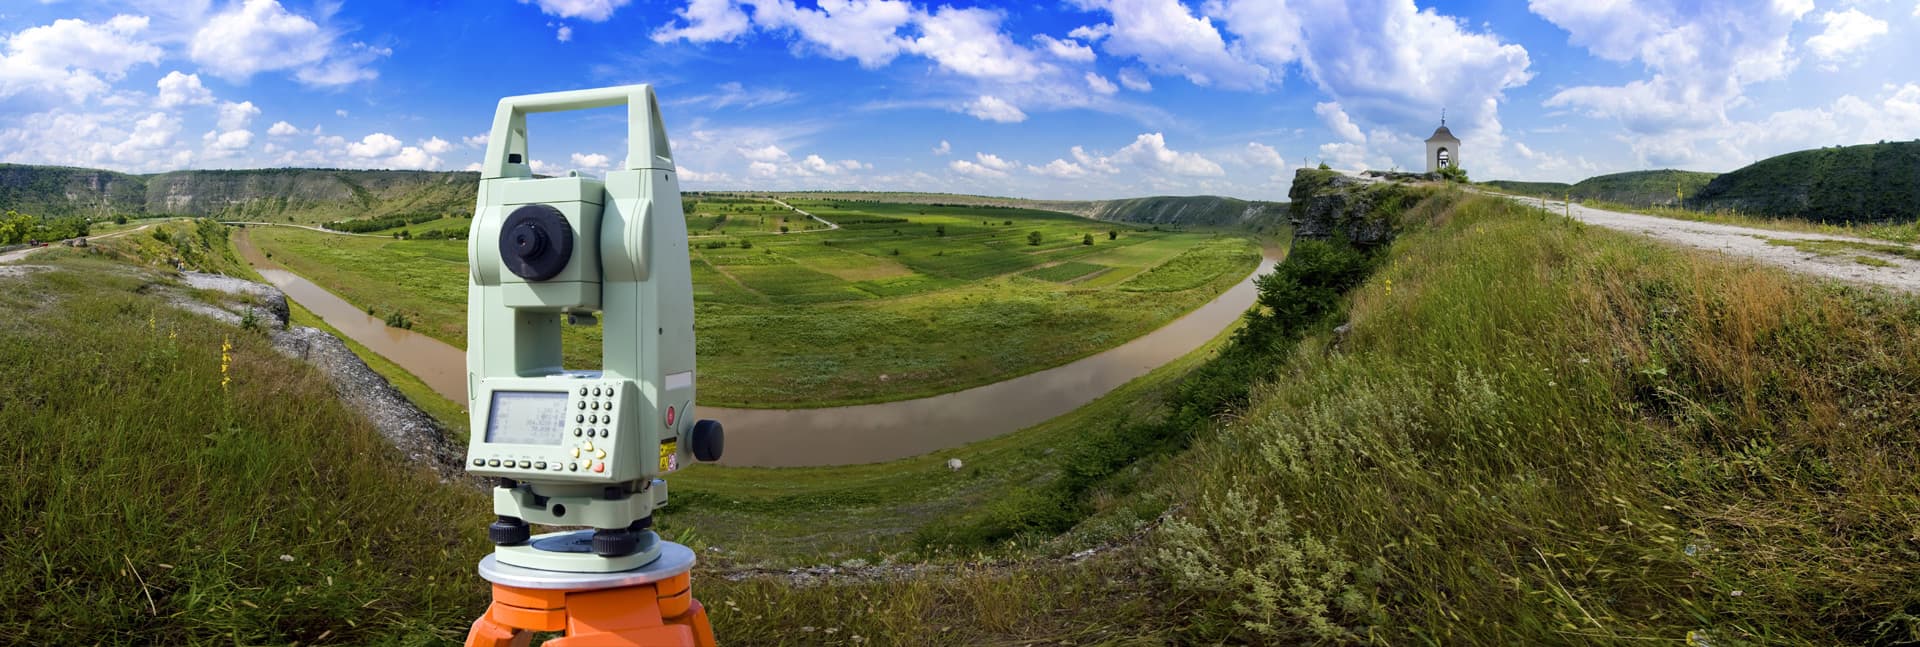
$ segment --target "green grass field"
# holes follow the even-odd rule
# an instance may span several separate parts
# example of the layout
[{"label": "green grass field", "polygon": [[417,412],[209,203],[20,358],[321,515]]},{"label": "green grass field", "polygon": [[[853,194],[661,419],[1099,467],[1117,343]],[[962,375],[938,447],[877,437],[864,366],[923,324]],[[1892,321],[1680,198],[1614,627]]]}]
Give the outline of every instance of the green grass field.
[{"label": "green grass field", "polygon": [[[324,376],[269,349],[264,336],[167,307],[154,288],[173,284],[165,273],[58,249],[45,259],[55,270],[0,279],[0,357],[34,375],[0,390],[0,413],[13,423],[0,441],[5,456],[55,458],[9,470],[0,512],[19,523],[0,540],[0,628],[22,641],[57,644],[76,634],[104,643],[454,645],[484,605],[487,587],[471,570],[486,550],[487,501],[475,488],[438,482],[428,470],[394,455],[361,417],[342,408]],[[675,501],[661,518],[663,534],[701,550],[695,590],[730,645],[775,642],[804,626],[888,644],[973,644],[1025,638],[1102,635],[1118,631],[1108,614],[1116,605],[1147,614],[1150,602],[1102,583],[1137,576],[1125,560],[1086,565],[1035,564],[1012,580],[990,563],[920,543],[917,530],[997,500],[1059,468],[1055,453],[1112,419],[1153,417],[1153,401],[1212,353],[1217,344],[1162,367],[1079,411],[1021,432],[912,459],[867,466],[767,470],[699,466],[674,474]],[[767,576],[722,577],[771,567],[920,562],[947,576],[918,583],[848,581],[809,591]],[[1047,607],[1070,604],[1077,610],[982,622],[1007,605]],[[389,365],[374,365],[416,400],[427,393],[422,385]],[[458,435],[466,422],[458,410],[428,408]],[[1092,545],[1125,530],[1118,526],[1061,545]],[[222,369],[222,341],[232,343],[230,366]],[[949,471],[946,459],[961,458],[969,467]],[[296,307],[296,322],[315,323]],[[89,361],[69,361],[81,347]]]},{"label": "green grass field", "polygon": [[[883,465],[769,470],[696,466],[676,474],[662,533],[701,550],[693,586],[726,644],[1453,644],[1896,645],[1920,640],[1916,420],[1920,420],[1920,298],[1830,283],[1564,220],[1507,201],[1439,189],[1401,215],[1407,229],[1387,249],[1369,254],[1299,243],[1262,298],[1328,306],[1316,314],[1262,310],[1243,331],[1285,322],[1289,344],[1214,343],[1064,417],[1003,437]],[[486,499],[399,459],[314,370],[269,349],[261,336],[164,306],[169,274],[58,248],[31,261],[53,268],[0,280],[0,356],[16,377],[0,384],[1,517],[15,522],[0,538],[0,632],[23,643],[455,645],[486,598],[472,562],[485,552]],[[1185,408],[1196,392],[1242,401],[1223,414]],[[1259,366],[1267,377],[1223,383],[1216,367]],[[788,570],[805,565],[823,577],[799,583]]]},{"label": "green grass field", "polygon": [[[692,239],[703,403],[756,407],[829,406],[913,398],[971,387],[1061,364],[1135,338],[1201,305],[1246,275],[1259,260],[1252,240],[1234,235],[1140,230],[1043,211],[797,200],[793,205],[842,223],[841,230],[713,236]],[[273,259],[374,313],[402,312],[415,321],[415,330],[457,345],[465,343],[465,241],[407,240],[341,236],[288,228],[259,227],[248,234]],[[597,362],[598,328],[568,328],[565,345],[570,366]],[[1034,271],[1062,273],[1084,266],[1099,266],[1085,281],[1025,275]],[[742,198],[732,208],[784,207]]]}]

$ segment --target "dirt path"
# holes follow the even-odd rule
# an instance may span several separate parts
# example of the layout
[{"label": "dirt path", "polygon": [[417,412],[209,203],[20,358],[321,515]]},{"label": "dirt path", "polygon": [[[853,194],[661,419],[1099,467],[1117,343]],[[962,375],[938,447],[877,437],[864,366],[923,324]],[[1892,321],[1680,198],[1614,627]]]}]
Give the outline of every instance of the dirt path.
[{"label": "dirt path", "polygon": [[836,223],[831,222],[811,213],[797,208],[777,198],[768,197],[768,199],[783,207],[787,208],[795,212],[808,217],[823,224],[827,225],[828,229],[824,230],[809,230],[793,233],[808,233],[808,231],[829,231],[836,230],[840,228]]},{"label": "dirt path", "polygon": [[[58,242],[53,242],[47,247],[32,247],[0,254],[0,263],[8,263],[18,261],[35,252],[62,244]],[[160,222],[150,223],[134,228],[97,236],[84,237],[90,241],[113,238],[144,230],[158,224],[171,221],[171,220]]]},{"label": "dirt path", "polygon": [[[1898,243],[1825,234],[1787,231],[1681,220],[1598,209],[1559,201],[1545,200],[1546,210],[1565,214],[1586,223],[1651,237],[1687,247],[1716,251],[1799,272],[1860,284],[1883,286],[1905,291],[1920,291],[1920,261],[1864,249],[1842,248],[1831,254],[1819,254],[1787,245],[1769,244],[1769,240],[1828,241],[1880,246],[1907,247]],[[1503,196],[1530,206],[1542,206],[1540,198]],[[1855,259],[1862,256],[1873,259],[1874,265],[1863,264]]]}]

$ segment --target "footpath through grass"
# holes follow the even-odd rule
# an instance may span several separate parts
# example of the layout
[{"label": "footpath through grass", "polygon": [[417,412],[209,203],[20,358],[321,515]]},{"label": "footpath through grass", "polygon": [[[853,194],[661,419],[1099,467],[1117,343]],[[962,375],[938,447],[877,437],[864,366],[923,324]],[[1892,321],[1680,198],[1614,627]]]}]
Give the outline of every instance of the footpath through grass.
[{"label": "footpath through grass", "polygon": [[[704,402],[715,406],[816,407],[910,399],[977,386],[1066,363],[1124,343],[1197,308],[1246,276],[1260,259],[1253,241],[1240,236],[1143,230],[1040,211],[816,201],[802,207],[843,223],[841,230],[782,235],[765,232],[693,240],[694,276]],[[288,228],[250,229],[252,240],[275,260],[378,316],[399,311],[414,323],[414,330],[456,345],[465,344],[466,241],[349,237]],[[570,366],[597,364],[598,327],[568,327],[563,344]],[[778,218],[770,209],[795,214],[768,201],[730,201],[736,219]]]},{"label": "footpath through grass", "polygon": [[[1804,219],[1765,217],[1724,209],[1709,211],[1666,206],[1638,206],[1600,200],[1577,200],[1578,204],[1592,208],[1629,213],[1636,213],[1680,220],[1732,225],[1760,229],[1825,234],[1883,240],[1906,245],[1920,244],[1920,221],[1900,223],[1847,223],[1835,224]],[[1535,206],[1543,203],[1540,196],[1514,195],[1515,198]],[[1506,194],[1483,186],[1482,190]],[[1559,198],[1548,198],[1555,203],[1560,202]]]}]

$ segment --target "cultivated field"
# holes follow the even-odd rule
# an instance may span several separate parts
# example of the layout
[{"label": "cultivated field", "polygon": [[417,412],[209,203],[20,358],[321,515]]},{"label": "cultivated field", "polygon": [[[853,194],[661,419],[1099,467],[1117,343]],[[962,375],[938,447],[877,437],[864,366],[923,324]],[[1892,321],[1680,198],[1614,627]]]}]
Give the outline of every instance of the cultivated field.
[{"label": "cultivated field", "polygon": [[[689,196],[703,403],[755,407],[829,406],[920,397],[984,384],[1071,361],[1135,338],[1208,301],[1251,271],[1260,256],[1252,240],[1221,233],[1156,231],[1037,210],[794,199],[787,203],[841,225],[836,231],[763,197]],[[465,241],[351,237],[284,228],[255,228],[250,235],[278,261],[376,314],[403,311],[419,331],[457,345],[465,344]],[[598,329],[569,328],[566,344],[570,366],[597,364]],[[462,218],[409,225],[409,232],[445,230],[468,221]]]}]

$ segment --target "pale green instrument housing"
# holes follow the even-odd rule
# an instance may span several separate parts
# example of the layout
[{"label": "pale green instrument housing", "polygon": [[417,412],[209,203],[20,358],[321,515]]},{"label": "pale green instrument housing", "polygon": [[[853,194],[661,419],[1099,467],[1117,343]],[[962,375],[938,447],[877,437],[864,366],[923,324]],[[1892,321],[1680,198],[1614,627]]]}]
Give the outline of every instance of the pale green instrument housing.
[{"label": "pale green instrument housing", "polygon": [[[667,503],[662,475],[693,460],[686,438],[695,424],[695,347],[690,259],[676,171],[651,87],[637,85],[503,98],[499,103],[484,160],[469,242],[468,388],[471,429],[467,467],[472,474],[513,479],[526,487],[495,489],[495,513],[535,523],[621,529]],[[629,154],[625,164],[602,179],[575,177],[535,178],[528,162],[525,114],[623,105],[627,108]],[[500,240],[509,215],[525,205],[548,205],[563,215],[574,242],[566,267],[548,280],[529,280],[511,272],[501,257]],[[597,314],[603,326],[599,370],[563,367],[561,331],[569,319],[586,320]],[[563,399],[565,410],[557,441],[547,442],[554,405]],[[526,556],[519,565],[540,568],[552,566],[535,558]],[[613,485],[632,494],[618,499],[605,495]],[[516,563],[502,546],[501,561]]]}]

